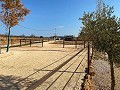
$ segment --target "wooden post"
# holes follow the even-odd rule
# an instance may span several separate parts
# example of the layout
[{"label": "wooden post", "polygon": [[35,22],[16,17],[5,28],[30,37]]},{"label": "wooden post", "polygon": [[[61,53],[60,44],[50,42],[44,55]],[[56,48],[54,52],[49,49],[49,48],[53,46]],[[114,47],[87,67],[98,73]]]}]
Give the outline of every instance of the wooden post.
[{"label": "wooden post", "polygon": [[90,74],[90,43],[88,41],[88,74]]},{"label": "wooden post", "polygon": [[21,38],[20,40],[20,47],[21,45]]},{"label": "wooden post", "polygon": [[92,51],[90,63],[91,63],[93,55],[93,44],[92,46]]},{"label": "wooden post", "polygon": [[4,46],[4,40],[5,42],[4,37],[3,35],[2,46]]},{"label": "wooden post", "polygon": [[30,40],[30,48],[31,46],[31,38]]},{"label": "wooden post", "polygon": [[64,38],[63,40],[63,49],[64,47]]},{"label": "wooden post", "polygon": [[42,40],[42,48],[43,46],[43,38]]},{"label": "wooden post", "polygon": [[26,43],[26,38],[25,40],[25,45]]},{"label": "wooden post", "polygon": [[77,37],[75,40],[75,48],[77,48]]},{"label": "wooden post", "polygon": [[49,43],[49,39],[48,37],[48,41]]}]

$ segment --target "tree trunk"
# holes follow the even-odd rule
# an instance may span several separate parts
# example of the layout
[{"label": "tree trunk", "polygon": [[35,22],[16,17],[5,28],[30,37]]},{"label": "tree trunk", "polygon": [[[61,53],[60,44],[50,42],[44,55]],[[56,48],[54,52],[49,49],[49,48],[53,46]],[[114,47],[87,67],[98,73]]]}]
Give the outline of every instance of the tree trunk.
[{"label": "tree trunk", "polygon": [[88,42],[88,74],[90,74],[90,42]]},{"label": "tree trunk", "polygon": [[9,50],[10,38],[10,28],[9,26],[8,33],[8,39],[7,48],[6,52],[10,51]]},{"label": "tree trunk", "polygon": [[113,59],[112,54],[108,54],[110,64],[111,76],[111,90],[114,90],[115,86],[115,79],[114,72]]}]

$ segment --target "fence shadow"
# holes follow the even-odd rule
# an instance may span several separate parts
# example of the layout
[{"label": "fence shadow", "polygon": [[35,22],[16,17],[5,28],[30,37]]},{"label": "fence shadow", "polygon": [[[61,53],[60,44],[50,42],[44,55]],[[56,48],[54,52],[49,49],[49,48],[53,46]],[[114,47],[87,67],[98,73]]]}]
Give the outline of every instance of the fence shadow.
[{"label": "fence shadow", "polygon": [[34,80],[29,78],[21,82],[18,81],[20,81],[24,78],[14,76],[12,75],[8,76],[0,75],[0,90],[21,90],[21,89],[29,86],[37,80]]},{"label": "fence shadow", "polygon": [[63,50],[43,50],[33,49],[29,50],[25,49],[27,50],[12,50],[15,51],[29,51],[27,52],[32,51],[40,51],[53,52],[67,52]]}]

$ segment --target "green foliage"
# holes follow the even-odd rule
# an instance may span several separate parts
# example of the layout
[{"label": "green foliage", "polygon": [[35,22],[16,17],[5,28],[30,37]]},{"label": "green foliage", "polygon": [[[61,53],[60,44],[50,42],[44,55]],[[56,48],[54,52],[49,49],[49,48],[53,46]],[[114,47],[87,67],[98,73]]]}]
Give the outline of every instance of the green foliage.
[{"label": "green foliage", "polygon": [[120,19],[114,15],[112,15],[113,13],[113,7],[105,6],[105,4],[103,4],[103,8],[99,10],[101,10],[102,11],[98,11],[90,13],[84,13],[83,17],[79,20],[82,20],[82,22],[84,26],[84,30],[82,30],[81,34],[80,32],[80,37],[84,37],[84,39],[86,39],[90,41],[93,41],[93,44],[95,48],[99,51],[105,52],[109,55],[112,55],[112,59],[113,59],[115,63],[120,63]]},{"label": "green foliage", "polygon": [[120,64],[120,19],[118,18],[114,15],[113,14],[114,10],[113,12],[113,7],[106,6],[106,5],[102,3],[101,4],[102,0],[98,0],[98,10],[96,12],[88,13],[84,13],[83,18],[81,19],[84,26],[85,28],[84,33],[83,35],[81,31],[82,37],[84,37],[93,42],[93,44],[96,49],[97,50],[101,52],[102,50],[102,52],[106,52],[108,55],[109,60],[110,64],[111,76],[111,90],[114,90],[115,85],[114,70],[113,63],[115,63]]}]

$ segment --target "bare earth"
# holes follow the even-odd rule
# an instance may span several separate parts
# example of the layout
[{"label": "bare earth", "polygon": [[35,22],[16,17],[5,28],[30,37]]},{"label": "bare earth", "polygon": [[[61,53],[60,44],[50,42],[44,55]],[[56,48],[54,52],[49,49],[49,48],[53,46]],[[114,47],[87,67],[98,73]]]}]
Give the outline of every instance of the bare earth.
[{"label": "bare earth", "polygon": [[[78,49],[74,49],[76,48],[72,45],[68,45],[64,47],[66,48],[62,48],[62,45],[57,44],[59,45],[50,44],[47,42],[45,42],[43,47],[42,48],[40,43],[32,45],[32,47],[28,46],[26,46],[10,48],[10,52],[6,53],[4,48],[3,50],[2,48],[2,54],[0,54],[0,90],[19,90],[19,89],[15,89],[18,87],[22,90],[24,90],[27,88],[24,86],[27,86],[43,76],[50,70],[54,69],[59,63],[64,62],[62,61],[68,58],[67,56],[65,59],[62,59],[61,58],[66,56],[67,54],[69,57],[71,56],[78,51],[80,50]],[[61,90],[61,87],[59,87],[61,83],[65,83],[65,79],[69,78],[68,76],[72,74],[70,73],[71,74],[67,73],[69,74],[64,74],[62,78],[60,78],[62,79],[57,81],[57,86],[54,84],[52,88],[49,89],[52,90]],[[79,82],[79,80],[78,83],[69,83],[65,90],[73,90],[73,89],[74,88],[74,90],[79,90],[80,89]],[[35,90],[45,90],[46,86],[48,86],[47,83],[52,80],[60,74],[58,71],[56,74],[52,76],[49,80],[44,83],[43,83],[42,87],[39,87]],[[44,71],[40,72],[38,72],[35,74],[26,79],[21,82],[18,81],[20,81],[24,78],[35,72],[41,69]],[[79,69],[80,71],[78,72],[82,72],[84,73],[80,76],[81,78],[85,75],[84,70],[80,69],[82,67],[87,65],[83,61],[82,65]],[[48,67],[45,66],[47,66],[53,62],[60,59],[61,59],[60,61]],[[75,74],[74,77],[76,76],[77,78],[74,78],[71,80],[74,81],[78,80],[79,76],[79,74]],[[69,70],[73,70],[77,67],[74,67],[77,65],[78,61],[76,63],[73,68]],[[74,85],[72,84],[77,84],[75,85],[79,87],[74,87],[73,87]],[[14,86],[14,88],[10,89],[10,86]],[[82,46],[77,46],[80,48],[82,48]],[[60,70],[62,71],[65,67],[64,67]],[[48,70],[48,71],[46,71],[44,70]],[[82,56],[81,59],[82,61]],[[72,53],[73,52],[75,53]],[[73,54],[70,54],[71,53]],[[69,54],[71,55],[68,55]],[[16,83],[18,84],[15,84]]]}]

